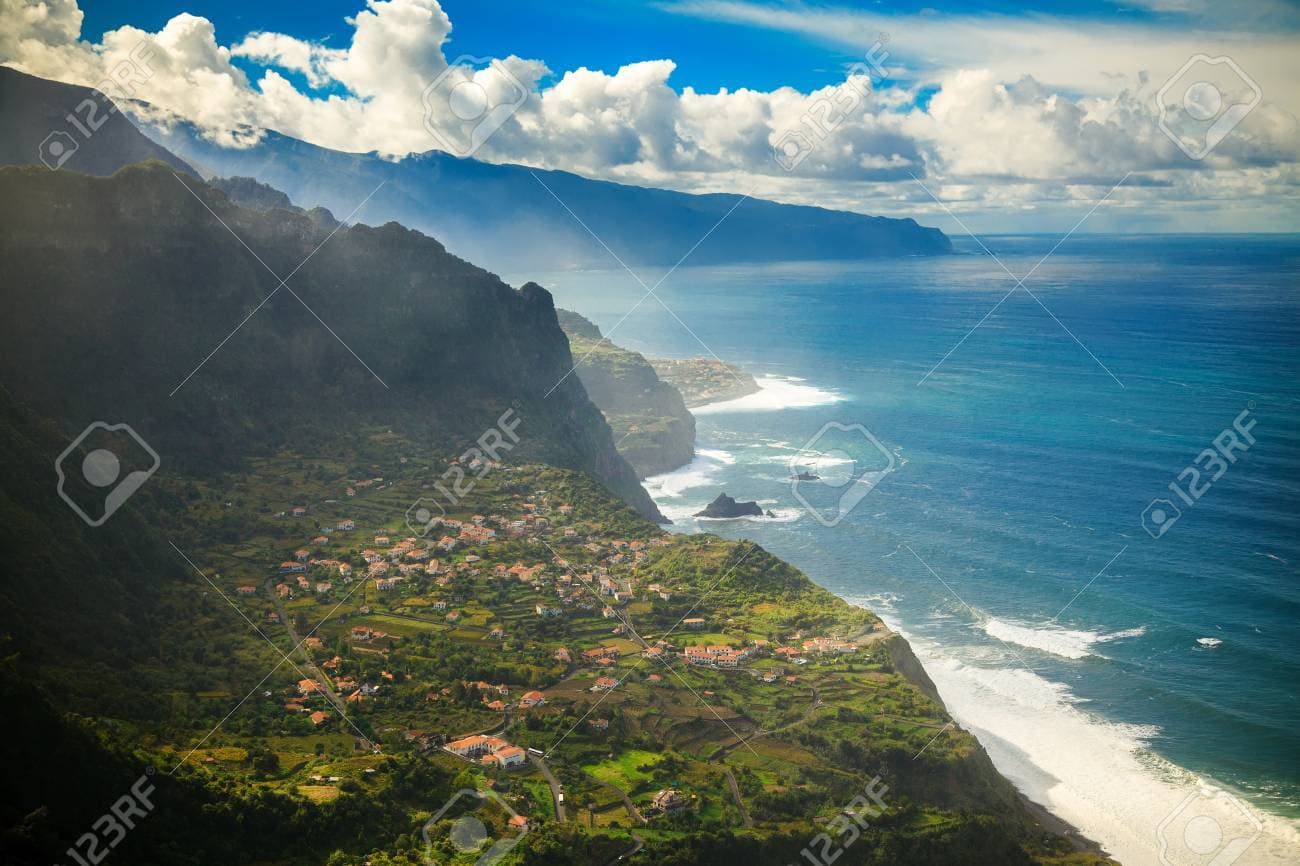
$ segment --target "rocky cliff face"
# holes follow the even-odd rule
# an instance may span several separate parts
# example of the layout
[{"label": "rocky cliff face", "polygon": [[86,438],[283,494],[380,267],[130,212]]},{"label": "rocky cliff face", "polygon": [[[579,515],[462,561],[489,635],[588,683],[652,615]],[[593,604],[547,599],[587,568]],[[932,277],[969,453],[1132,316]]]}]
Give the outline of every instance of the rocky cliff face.
[{"label": "rocky cliff face", "polygon": [[662,519],[625,460],[616,453],[608,425],[569,372],[573,362],[548,292],[534,284],[515,290],[487,272],[447,253],[439,242],[398,225],[337,227],[320,214],[239,208],[221,192],[152,162],[103,178],[41,168],[0,169],[0,257],[12,266],[6,277],[7,316],[0,320],[0,374],[16,398],[75,433],[92,420],[129,423],[160,452],[165,463],[232,465],[270,449],[305,450],[319,443],[351,441],[361,449],[375,432],[390,430],[444,455],[468,449],[509,407],[519,419],[517,450],[511,455],[588,471],[650,519]]},{"label": "rocky cliff face", "polygon": [[618,450],[629,462],[641,478],[678,468],[690,462],[694,455],[695,421],[677,390],[659,378],[651,364],[640,354],[617,346],[603,339],[598,327],[577,313],[561,310],[558,319],[570,342],[571,351],[578,366],[575,372],[592,401],[604,414],[613,431]]}]

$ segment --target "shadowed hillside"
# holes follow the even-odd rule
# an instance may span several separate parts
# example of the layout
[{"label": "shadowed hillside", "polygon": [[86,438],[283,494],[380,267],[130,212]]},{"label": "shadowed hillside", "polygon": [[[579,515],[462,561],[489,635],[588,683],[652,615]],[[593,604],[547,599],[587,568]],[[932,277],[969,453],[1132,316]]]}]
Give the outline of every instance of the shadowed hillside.
[{"label": "shadowed hillside", "polygon": [[[283,210],[257,211],[234,206],[224,194],[155,163],[131,167],[105,179],[35,168],[0,169],[0,193],[6,201],[0,253],[9,266],[0,373],[16,398],[75,432],[92,420],[127,421],[161,453],[165,466],[230,465],[261,451],[361,438],[374,427],[391,427],[447,458],[460,454],[511,407],[520,419],[520,455],[587,470],[650,517],[659,515],[626,463],[614,450],[608,427],[574,376],[565,378],[573,363],[548,293],[532,283],[517,291],[487,272],[448,254],[439,242],[394,224],[331,229],[325,219]],[[274,276],[291,274],[315,250],[283,290]]]}]

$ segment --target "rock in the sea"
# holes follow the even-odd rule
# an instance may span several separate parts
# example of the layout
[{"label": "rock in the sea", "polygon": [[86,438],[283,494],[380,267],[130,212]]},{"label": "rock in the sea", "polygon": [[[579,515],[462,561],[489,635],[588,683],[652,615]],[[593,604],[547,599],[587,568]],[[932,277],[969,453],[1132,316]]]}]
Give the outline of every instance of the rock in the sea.
[{"label": "rock in the sea", "polygon": [[764,516],[763,510],[755,501],[745,502],[739,502],[723,492],[703,510],[692,515],[696,517],[717,518],[733,518],[749,516]]}]

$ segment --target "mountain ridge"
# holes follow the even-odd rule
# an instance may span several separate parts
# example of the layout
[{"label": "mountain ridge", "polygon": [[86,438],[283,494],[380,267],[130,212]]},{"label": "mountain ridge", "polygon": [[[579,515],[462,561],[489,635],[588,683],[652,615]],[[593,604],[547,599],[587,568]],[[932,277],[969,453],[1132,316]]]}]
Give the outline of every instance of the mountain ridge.
[{"label": "mountain ridge", "polygon": [[[531,439],[523,427],[521,452],[590,471],[651,519],[663,519],[613,445],[608,427],[575,378],[566,376],[573,363],[549,293],[532,282],[514,290],[491,274],[447,253],[439,242],[400,225],[329,227],[320,215],[240,208],[217,189],[175,176],[172,167],[156,162],[126,168],[106,178],[31,168],[0,168],[0,189],[12,206],[5,215],[0,254],[13,263],[0,369],[17,397],[47,416],[82,423],[95,418],[136,418],[142,435],[184,462],[225,464],[251,449],[361,435],[345,417],[380,412],[425,442],[472,442],[509,407],[535,427]],[[102,371],[120,368],[138,352],[152,359],[129,384],[105,378]],[[285,292],[274,275],[296,272]]]},{"label": "mountain ridge", "polygon": [[[144,133],[199,168],[216,174],[250,176],[284,191],[301,206],[319,205],[345,213],[374,191],[366,212],[407,224],[444,239],[457,253],[497,270],[598,268],[616,265],[606,245],[628,266],[673,265],[706,234],[710,240],[690,253],[694,264],[867,258],[887,256],[948,254],[952,245],[940,230],[918,225],[914,220],[877,217],[811,206],[784,204],[732,193],[688,193],[592,179],[571,172],[470,161],[432,150],[393,163],[371,155],[332,151],[268,130],[258,144],[238,150],[221,148],[205,141],[192,125],[182,122],[165,127],[141,123]],[[445,203],[468,196],[473,206],[450,213]],[[485,239],[508,239],[513,255],[505,256]]]},{"label": "mountain ridge", "polygon": [[[186,175],[197,179],[198,175],[188,163],[142,134],[116,106],[94,90],[28,75],[10,67],[0,66],[0,104],[5,123],[0,128],[0,165],[38,164],[43,161],[51,168],[63,168],[101,176],[111,174],[124,165],[154,159],[160,160]],[[58,144],[58,153],[51,152],[52,144]]]}]

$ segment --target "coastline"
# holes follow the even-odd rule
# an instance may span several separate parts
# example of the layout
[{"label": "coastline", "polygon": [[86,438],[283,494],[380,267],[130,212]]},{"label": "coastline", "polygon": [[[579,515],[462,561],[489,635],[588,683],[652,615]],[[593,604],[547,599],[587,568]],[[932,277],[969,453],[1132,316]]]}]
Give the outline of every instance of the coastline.
[{"label": "coastline", "polygon": [[[693,407],[689,410],[698,417],[731,412],[758,412],[833,404],[844,399],[843,395],[806,384],[806,380],[798,377],[756,376],[757,392]],[[665,515],[673,510],[689,512],[694,506],[673,506],[670,500],[677,498],[687,489],[708,487],[712,481],[709,463],[724,466],[732,462],[725,451],[699,447],[697,441],[694,459],[671,470],[644,479],[646,488]],[[976,732],[971,731],[993,768],[1012,784],[1027,814],[1045,831],[1068,839],[1078,852],[1110,857],[1103,845],[1066,819],[1032,798],[997,765]],[[954,719],[958,718],[946,702],[906,634],[893,622],[886,623],[900,645],[898,662],[903,673],[942,705]],[[785,518],[769,519],[763,522],[788,522]],[[856,601],[839,596],[852,605]]]},{"label": "coastline", "polygon": [[[953,719],[974,736],[998,773],[1013,785],[1031,817],[1047,830],[1070,838],[1079,850],[1110,856],[1129,866],[1162,862],[1157,830],[1212,782],[1158,756],[1148,744],[1160,734],[1157,729],[1120,724],[1080,708],[1067,686],[1026,671],[982,667],[958,656],[965,647],[936,643],[910,635],[890,605],[837,592],[844,600],[870,608],[906,643],[922,677],[929,681]],[[688,466],[646,480],[646,488],[664,513],[687,514],[696,507],[693,491],[714,495],[724,482],[719,476],[738,461],[731,451],[705,445]],[[692,409],[699,416],[760,412],[828,405],[846,398],[793,377],[760,377],[761,392]],[[999,640],[999,633],[1030,649],[1076,660],[1089,656],[1090,643],[1142,636],[1139,630],[1094,635],[1082,632],[1042,633],[993,618],[977,626],[983,635]],[[1234,862],[1241,864],[1287,863],[1300,843],[1300,834],[1289,820],[1251,807],[1259,815],[1260,833]],[[778,553],[816,580],[814,563],[802,562],[797,554]],[[709,531],[713,524],[690,519],[673,531]],[[1227,826],[1232,816],[1206,808]]]},{"label": "coastline", "polygon": [[696,417],[733,412],[756,412],[803,408],[839,402],[843,399],[843,395],[808,384],[806,379],[791,376],[763,375],[754,377],[758,390],[743,396],[704,404],[689,409]]},{"label": "coastline", "polygon": [[[1170,815],[1190,806],[1227,827],[1232,825],[1234,804],[1199,794],[1224,788],[1153,753],[1141,733],[1127,725],[1111,722],[1077,707],[1066,687],[1021,670],[978,669],[957,659],[951,649],[909,634],[893,612],[852,597],[850,603],[867,606],[908,642],[919,663],[933,681],[948,712],[980,742],[998,770],[1036,810],[1046,813],[1126,866],[1164,863],[1160,858],[1160,828]],[[1240,857],[1227,862],[1242,864],[1281,864],[1294,862],[1294,852],[1300,848],[1300,834],[1288,820],[1252,807],[1260,834]],[[1248,802],[1240,793],[1227,791],[1233,797]]]}]

